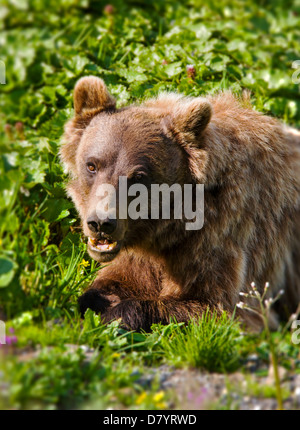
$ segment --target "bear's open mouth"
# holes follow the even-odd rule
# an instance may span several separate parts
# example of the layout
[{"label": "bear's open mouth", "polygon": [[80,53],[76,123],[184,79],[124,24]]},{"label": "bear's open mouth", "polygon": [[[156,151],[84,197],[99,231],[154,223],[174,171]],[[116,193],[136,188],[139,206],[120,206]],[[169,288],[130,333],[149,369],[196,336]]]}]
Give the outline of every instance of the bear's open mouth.
[{"label": "bear's open mouth", "polygon": [[109,239],[110,238],[98,238],[100,239],[88,237],[88,243],[91,249],[98,252],[114,252],[118,251],[120,246],[119,245],[118,241],[114,241]]}]

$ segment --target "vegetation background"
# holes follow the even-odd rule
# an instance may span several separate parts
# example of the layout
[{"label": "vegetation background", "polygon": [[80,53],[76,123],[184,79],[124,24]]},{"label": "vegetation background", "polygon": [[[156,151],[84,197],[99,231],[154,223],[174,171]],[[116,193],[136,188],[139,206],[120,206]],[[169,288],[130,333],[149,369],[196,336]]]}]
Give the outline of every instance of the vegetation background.
[{"label": "vegetation background", "polygon": [[[185,328],[175,322],[166,327],[154,326],[151,333],[129,333],[119,327],[117,322],[104,327],[99,317],[88,311],[83,321],[78,317],[77,298],[95,275],[98,266],[87,255],[76,212],[64,189],[65,177],[57,156],[64,123],[72,114],[72,90],[78,78],[91,74],[103,78],[120,106],[170,89],[192,96],[205,95],[228,89],[239,95],[244,88],[250,90],[254,107],[294,126],[300,126],[300,84],[295,77],[293,62],[300,59],[300,0],[251,0],[113,1],[109,4],[103,1],[89,0],[2,0],[0,8],[0,58],[6,69],[6,83],[0,86],[0,317],[6,323],[6,345],[0,345],[0,408],[142,408],[154,409],[197,408],[233,409],[242,407],[246,395],[255,396],[261,403],[265,397],[275,398],[274,386],[268,382],[270,343],[267,334],[244,334],[238,324],[225,317],[220,320],[205,315],[197,322]],[[168,389],[161,383],[164,366],[171,369],[192,368],[228,375],[232,372],[243,373],[246,384],[238,388],[229,378],[224,392],[214,396],[204,395],[200,385],[189,388],[187,380],[185,391],[172,387]],[[299,347],[291,342],[290,329],[282,329],[272,335],[276,346],[279,364],[293,381],[300,372]],[[285,387],[283,395],[289,408],[300,408],[299,393],[295,384]],[[249,370],[249,356],[254,357],[259,366]]]}]

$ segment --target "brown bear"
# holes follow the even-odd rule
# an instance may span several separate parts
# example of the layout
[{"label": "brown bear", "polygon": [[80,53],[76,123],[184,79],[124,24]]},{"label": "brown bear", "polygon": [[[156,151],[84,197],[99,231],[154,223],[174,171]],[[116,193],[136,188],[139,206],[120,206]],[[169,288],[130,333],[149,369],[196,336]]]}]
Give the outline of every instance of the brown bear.
[{"label": "brown bear", "polygon": [[[230,315],[236,310],[236,315],[253,327],[259,327],[261,320],[249,311],[236,308],[240,292],[248,292],[253,281],[261,293],[266,282],[270,283],[269,294],[273,296],[283,289],[284,294],[278,307],[279,315],[294,312],[300,299],[300,132],[252,109],[248,95],[238,99],[229,92],[207,97],[185,97],[172,93],[165,93],[140,104],[118,109],[114,100],[101,79],[90,76],[79,79],[74,90],[75,117],[66,124],[60,155],[64,166],[71,177],[67,189],[79,212],[91,257],[104,264],[93,284],[79,299],[81,314],[88,308],[100,313],[105,322],[120,318],[125,328],[149,330],[153,323],[168,324],[173,317],[180,323],[199,316],[208,308],[219,313],[226,310]],[[204,185],[204,225],[198,229],[186,229],[186,218],[156,219],[121,217],[117,199],[115,205],[115,217],[100,217],[96,207],[104,196],[97,196],[98,186],[109,184],[120,194],[119,177],[126,178],[128,187],[134,184],[142,184],[147,191],[154,184]],[[133,200],[129,195],[128,204]]]}]

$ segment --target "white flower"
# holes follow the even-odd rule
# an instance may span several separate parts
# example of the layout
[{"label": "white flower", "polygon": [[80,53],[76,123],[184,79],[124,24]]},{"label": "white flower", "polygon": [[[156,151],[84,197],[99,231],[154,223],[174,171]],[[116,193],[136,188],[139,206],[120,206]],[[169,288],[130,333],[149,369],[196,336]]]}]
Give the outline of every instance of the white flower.
[{"label": "white flower", "polygon": [[246,306],[247,305],[243,302],[239,302],[239,304],[238,302],[236,306],[239,308],[244,309]]}]

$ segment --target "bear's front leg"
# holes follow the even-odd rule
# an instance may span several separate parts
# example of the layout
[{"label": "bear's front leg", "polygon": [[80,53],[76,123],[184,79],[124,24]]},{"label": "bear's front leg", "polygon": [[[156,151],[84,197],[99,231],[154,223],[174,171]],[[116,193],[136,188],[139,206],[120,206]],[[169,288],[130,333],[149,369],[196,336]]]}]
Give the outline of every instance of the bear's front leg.
[{"label": "bear's front leg", "polygon": [[80,313],[83,318],[85,313],[88,308],[92,310],[97,313],[104,314],[108,309],[117,305],[120,303],[120,299],[118,295],[108,292],[97,289],[92,287],[88,290],[81,296],[79,297],[78,301]]},{"label": "bear's front leg", "polygon": [[109,322],[113,320],[120,319],[123,326],[128,329],[137,331],[141,330],[150,331],[152,323],[153,324],[161,323],[165,325],[170,323],[171,319],[174,319],[178,322],[187,322],[191,319],[199,317],[208,307],[196,300],[177,300],[165,298],[161,300],[124,300],[115,306],[107,309],[103,316],[105,322]]},{"label": "bear's front leg", "polygon": [[119,304],[122,299],[127,299],[129,295],[131,290],[123,288],[119,281],[110,277],[105,277],[105,271],[101,270],[102,277],[98,276],[91,286],[83,294],[78,300],[79,308],[81,316],[83,317],[85,312],[88,308],[94,311],[94,312],[104,314],[110,308],[115,306]]},{"label": "bear's front leg", "polygon": [[[131,301],[153,299],[159,296],[160,288],[159,281],[160,277],[159,270],[150,260],[143,260],[143,271],[140,270],[141,259],[139,259],[135,265],[135,260],[125,253],[111,264],[102,268],[99,272],[98,276],[89,288],[79,299],[79,306],[81,315],[84,316],[85,311],[89,308],[97,313],[107,314],[106,322],[120,317],[110,316],[114,308],[120,305],[123,301],[127,303],[126,308]],[[121,313],[123,305],[118,308]],[[138,273],[138,278],[134,275]],[[127,267],[131,269],[123,269]]]}]

